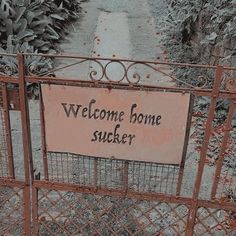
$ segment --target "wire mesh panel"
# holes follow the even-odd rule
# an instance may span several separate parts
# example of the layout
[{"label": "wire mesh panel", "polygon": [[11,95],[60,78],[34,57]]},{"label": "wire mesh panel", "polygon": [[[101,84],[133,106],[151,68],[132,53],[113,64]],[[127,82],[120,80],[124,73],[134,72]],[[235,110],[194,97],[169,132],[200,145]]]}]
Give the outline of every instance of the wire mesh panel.
[{"label": "wire mesh panel", "polygon": [[194,235],[198,236],[199,235],[209,236],[213,235],[222,236],[235,236],[236,234],[236,212],[220,210],[221,209],[214,209],[206,208],[200,207],[202,208],[199,208],[197,213],[196,222],[194,229]]},{"label": "wire mesh panel", "polygon": [[218,197],[222,200],[220,201],[230,202],[234,203],[236,208],[236,168],[227,167],[223,169],[221,175],[220,182],[218,190]]},{"label": "wire mesh panel", "polygon": [[23,189],[14,187],[10,187],[0,186],[0,235],[12,235],[14,236],[23,235],[23,210],[24,206],[23,201]]},{"label": "wire mesh panel", "polygon": [[236,167],[236,158],[235,153],[236,149],[235,134],[236,128],[233,119],[235,114],[236,108],[236,103],[231,101],[226,101],[229,106],[228,108],[228,112],[224,114],[224,123],[214,127],[212,131],[214,137],[216,137],[217,142],[213,145],[214,151],[213,156],[215,160],[213,163],[216,166],[213,177],[213,184],[211,190],[211,199],[215,200],[216,199],[222,203],[229,203],[236,206],[235,204],[236,202],[236,171],[235,173]]},{"label": "wire mesh panel", "polygon": [[49,179],[52,181],[81,184],[80,185],[112,188],[119,189],[124,189],[124,188],[135,191],[144,192],[155,192],[167,194],[176,194],[177,185],[180,167],[171,165],[162,165],[154,163],[146,163],[134,161],[128,161],[81,156],[79,155],[63,153],[48,153]]},{"label": "wire mesh panel", "polygon": [[167,194],[176,194],[176,191],[179,173],[180,168],[179,166],[163,165],[159,165],[155,163],[147,163],[131,162],[129,166],[129,188],[135,191],[148,192],[155,192]]},{"label": "wire mesh panel", "polygon": [[174,204],[165,202],[141,200],[137,200],[120,196],[114,197],[104,195],[102,196],[97,195],[54,190],[50,190],[40,189],[38,193],[38,227],[40,235],[100,235],[104,236],[109,235],[168,235],[185,235],[187,219],[189,211],[187,206],[180,204]]},{"label": "wire mesh panel", "polygon": [[8,154],[6,140],[6,135],[5,118],[5,111],[4,109],[2,91],[3,85],[0,85],[0,177],[7,177],[9,176],[8,161]]},{"label": "wire mesh panel", "polygon": [[235,156],[236,150],[236,125],[232,130],[230,134],[230,140],[228,143],[226,152],[225,156],[223,160],[222,167],[220,171],[219,180],[219,184],[217,189],[217,193],[216,197],[219,198],[224,201],[236,203],[236,154]]}]

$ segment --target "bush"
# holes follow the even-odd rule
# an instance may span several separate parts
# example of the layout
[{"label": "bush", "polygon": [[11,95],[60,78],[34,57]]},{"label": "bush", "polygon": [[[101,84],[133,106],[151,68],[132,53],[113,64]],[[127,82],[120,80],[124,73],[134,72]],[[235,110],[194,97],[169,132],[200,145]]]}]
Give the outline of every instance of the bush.
[{"label": "bush", "polygon": [[[172,61],[186,63],[195,63],[216,65],[220,63],[232,63],[232,58],[236,53],[236,0],[176,0],[174,1],[169,1],[168,8],[162,21],[163,29],[163,43],[169,52],[169,56]],[[187,82],[190,82],[194,85],[198,84],[198,76],[201,74],[206,76],[208,80],[208,87],[211,87],[213,82],[214,76],[210,71],[192,70],[176,71],[177,74],[182,74],[182,79]]]},{"label": "bush", "polygon": [[[39,53],[52,53],[57,51],[57,43],[67,35],[67,24],[79,18],[80,5],[79,1],[73,0],[0,0],[0,53],[15,53],[22,52]],[[31,73],[42,73],[53,67],[53,62],[51,59],[47,59],[40,57],[36,58],[36,57],[29,56],[25,58],[27,67]],[[2,56],[0,59],[0,73],[11,75],[17,73],[17,64],[16,60],[8,57]]]},{"label": "bush", "polygon": [[217,48],[227,46],[233,50],[226,51],[225,55],[218,55],[223,60],[227,60],[235,54],[235,49],[231,48],[236,40],[236,0],[216,0],[212,1],[208,0],[184,0],[180,1],[173,1],[169,5],[165,19],[163,20],[165,37],[163,41],[168,48],[174,49],[174,51],[169,50],[172,60],[180,62],[188,62],[199,63],[216,64],[220,61],[211,62],[210,58]]},{"label": "bush", "polygon": [[56,49],[55,44],[66,35],[66,24],[78,18],[79,4],[76,0],[70,1],[65,0],[61,1],[45,0],[1,0],[0,15],[0,28],[1,46],[3,49],[7,49],[7,42],[10,36],[13,45],[22,44],[26,42],[40,52],[47,52],[51,49]]}]

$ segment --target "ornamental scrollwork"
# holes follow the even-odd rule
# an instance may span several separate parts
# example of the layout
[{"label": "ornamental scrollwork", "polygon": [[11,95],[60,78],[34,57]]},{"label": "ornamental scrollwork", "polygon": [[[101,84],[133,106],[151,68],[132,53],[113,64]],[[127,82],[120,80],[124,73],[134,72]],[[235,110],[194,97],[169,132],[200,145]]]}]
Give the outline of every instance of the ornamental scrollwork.
[{"label": "ornamental scrollwork", "polygon": [[225,89],[228,91],[232,92],[236,92],[236,78],[234,78],[230,77],[232,78],[226,78],[225,81],[224,86],[225,84]]}]

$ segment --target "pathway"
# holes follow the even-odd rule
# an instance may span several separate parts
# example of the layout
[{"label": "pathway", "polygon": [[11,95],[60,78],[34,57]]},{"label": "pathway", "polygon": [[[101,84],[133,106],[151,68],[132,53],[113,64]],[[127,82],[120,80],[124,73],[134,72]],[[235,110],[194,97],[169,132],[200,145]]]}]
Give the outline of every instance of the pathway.
[{"label": "pathway", "polygon": [[[82,21],[75,24],[71,28],[72,33],[71,34],[66,41],[61,44],[61,50],[65,53],[77,54],[84,56],[107,57],[125,58],[143,60],[164,60],[165,56],[160,44],[160,36],[158,28],[155,24],[147,0],[137,0],[133,1],[127,0],[90,0],[82,4],[83,12],[83,16]],[[140,74],[142,78],[141,82],[150,84],[173,84],[168,77],[166,77],[158,73],[150,73],[150,69],[146,69],[143,67],[138,67],[135,72]],[[63,77],[69,77],[86,79],[87,75],[90,70],[91,65],[89,63],[83,64],[83,68],[76,66],[64,70],[57,73],[58,76]],[[116,66],[111,70],[117,73],[112,72],[112,76],[117,76],[118,79],[117,71],[120,69]],[[71,64],[74,60],[65,60],[61,62],[64,65]],[[168,73],[170,68],[166,66],[162,67],[163,70]],[[147,81],[146,75],[150,74]]]}]

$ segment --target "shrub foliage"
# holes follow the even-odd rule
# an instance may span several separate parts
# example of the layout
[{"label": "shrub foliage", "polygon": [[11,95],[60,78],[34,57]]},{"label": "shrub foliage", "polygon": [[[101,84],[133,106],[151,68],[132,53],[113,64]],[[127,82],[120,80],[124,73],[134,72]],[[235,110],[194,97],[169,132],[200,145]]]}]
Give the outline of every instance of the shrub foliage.
[{"label": "shrub foliage", "polygon": [[[68,23],[78,19],[80,10],[80,2],[76,0],[0,0],[0,52],[5,53],[30,52],[51,53],[57,51],[57,43],[67,35],[67,29]],[[41,58],[37,59],[34,57],[27,57],[26,63],[32,72],[43,73],[53,66],[51,60]],[[4,56],[0,58],[0,73],[15,74],[17,69],[17,64],[16,60],[8,58]]]}]

